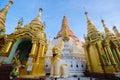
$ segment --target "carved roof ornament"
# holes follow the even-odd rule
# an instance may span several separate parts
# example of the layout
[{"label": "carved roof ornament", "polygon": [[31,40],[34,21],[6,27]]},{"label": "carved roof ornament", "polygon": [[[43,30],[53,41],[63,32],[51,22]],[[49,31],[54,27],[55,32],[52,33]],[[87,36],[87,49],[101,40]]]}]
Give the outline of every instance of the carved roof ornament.
[{"label": "carved roof ornament", "polygon": [[[74,33],[70,30],[66,16],[64,16],[63,19],[61,29],[58,33],[56,38],[62,37],[64,34],[65,33],[69,36],[74,37],[75,37]],[[65,31],[66,32],[64,32],[64,31]]]}]

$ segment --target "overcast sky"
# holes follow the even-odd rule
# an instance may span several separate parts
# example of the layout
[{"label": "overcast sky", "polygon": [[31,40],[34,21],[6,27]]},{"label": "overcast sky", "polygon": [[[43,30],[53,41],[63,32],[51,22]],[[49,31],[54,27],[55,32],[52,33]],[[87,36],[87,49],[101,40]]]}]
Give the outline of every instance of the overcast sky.
[{"label": "overcast sky", "polygon": [[[86,34],[87,34],[87,29],[86,18],[84,14],[85,11],[87,11],[90,18],[94,24],[100,32],[104,32],[104,30],[101,23],[101,19],[105,19],[104,20],[111,32],[113,32],[113,30],[112,29],[115,24],[117,27],[119,31],[120,29],[120,0],[14,0],[14,4],[11,7],[8,13],[6,23],[6,28],[7,34],[8,34],[12,33],[17,25],[18,20],[22,17],[23,17],[24,21],[24,25],[28,24],[37,16],[39,8],[41,7],[43,8],[42,19],[43,22],[46,22],[46,27],[45,32],[47,33],[47,37],[53,39],[57,34],[61,27],[63,16],[65,15],[67,18],[69,25],[70,28],[79,39],[83,41],[83,35]],[[0,9],[4,8],[7,3],[8,5],[9,0],[0,0]]]}]

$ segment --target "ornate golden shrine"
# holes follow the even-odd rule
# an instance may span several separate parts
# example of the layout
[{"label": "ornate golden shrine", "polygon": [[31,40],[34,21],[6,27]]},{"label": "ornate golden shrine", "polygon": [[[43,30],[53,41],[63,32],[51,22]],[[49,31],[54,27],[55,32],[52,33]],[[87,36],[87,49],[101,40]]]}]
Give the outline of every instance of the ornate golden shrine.
[{"label": "ornate golden shrine", "polygon": [[100,33],[96,28],[89,18],[87,14],[87,12],[84,14],[86,14],[87,22],[87,27],[88,33],[86,37],[85,35],[85,43],[83,47],[84,47],[85,54],[86,56],[87,66],[88,66],[87,70],[88,72],[98,74],[98,73],[103,74],[111,74],[115,75],[115,73],[120,72],[120,52],[119,47],[120,47],[119,43],[120,43],[118,39],[114,34],[110,32],[108,28],[106,26],[104,22],[104,20],[102,20],[102,22],[105,32],[105,34]]},{"label": "ornate golden shrine", "polygon": [[40,16],[41,18],[42,8],[40,8],[38,15],[35,19],[34,19],[28,24],[23,27],[22,26],[22,19],[18,22],[18,26],[17,27],[13,33],[8,35],[5,34],[5,25],[6,15],[8,11],[8,10],[13,2],[14,1],[10,0],[9,4],[4,8],[0,11],[0,56],[7,57],[8,57],[6,61],[7,64],[12,64],[10,63],[16,64],[20,66],[22,66],[22,68],[20,68],[20,77],[32,77],[32,78],[36,77],[45,76],[44,63],[45,65],[45,57],[47,49],[47,44],[46,35],[44,31],[44,27],[45,28],[41,21]]}]

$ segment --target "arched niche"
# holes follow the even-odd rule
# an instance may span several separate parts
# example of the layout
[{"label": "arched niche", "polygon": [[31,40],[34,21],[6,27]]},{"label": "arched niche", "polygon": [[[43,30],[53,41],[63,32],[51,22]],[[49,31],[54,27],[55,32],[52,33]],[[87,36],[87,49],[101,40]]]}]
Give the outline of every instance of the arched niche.
[{"label": "arched niche", "polygon": [[32,40],[29,38],[22,38],[18,40],[14,43],[10,53],[6,62],[6,63],[10,64],[8,63],[12,63],[12,62],[15,57],[21,62],[19,63],[25,64],[28,58],[30,51],[31,53],[32,44]]}]

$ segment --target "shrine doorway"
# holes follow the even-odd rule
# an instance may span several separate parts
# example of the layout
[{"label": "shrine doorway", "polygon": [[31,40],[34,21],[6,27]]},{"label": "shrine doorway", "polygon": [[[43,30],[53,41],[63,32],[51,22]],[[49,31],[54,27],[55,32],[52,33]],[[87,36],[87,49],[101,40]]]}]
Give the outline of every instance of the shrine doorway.
[{"label": "shrine doorway", "polygon": [[13,46],[11,51],[7,60],[7,63],[11,63],[18,62],[23,65],[25,65],[29,56],[30,51],[31,53],[32,44],[32,40],[28,38],[23,38],[15,42]]}]

